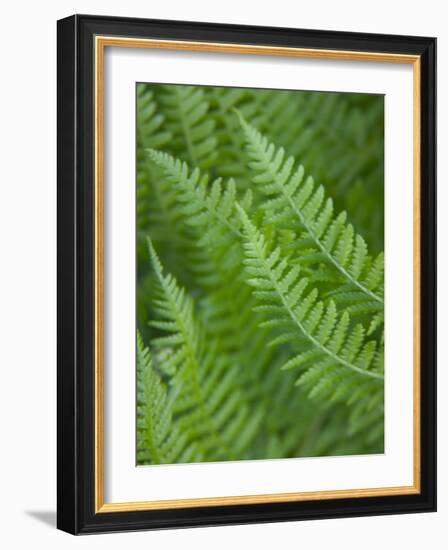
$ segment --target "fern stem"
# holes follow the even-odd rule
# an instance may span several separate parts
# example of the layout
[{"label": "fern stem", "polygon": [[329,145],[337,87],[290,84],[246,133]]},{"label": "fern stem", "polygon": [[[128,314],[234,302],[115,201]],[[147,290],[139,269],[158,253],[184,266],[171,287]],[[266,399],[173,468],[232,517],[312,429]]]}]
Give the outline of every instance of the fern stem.
[{"label": "fern stem", "polygon": [[243,238],[243,234],[225,217],[219,214],[217,210],[210,207],[208,201],[205,201],[205,207],[211,217],[213,217],[222,224],[235,236],[239,238]]}]

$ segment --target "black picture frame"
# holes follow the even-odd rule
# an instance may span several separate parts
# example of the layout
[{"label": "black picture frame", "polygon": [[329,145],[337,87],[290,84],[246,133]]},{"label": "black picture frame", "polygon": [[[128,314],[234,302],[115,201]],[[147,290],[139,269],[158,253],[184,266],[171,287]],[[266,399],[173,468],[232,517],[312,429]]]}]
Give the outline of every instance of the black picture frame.
[{"label": "black picture frame", "polygon": [[[314,519],[436,511],[436,163],[436,42],[434,38],[263,27],[77,15],[58,21],[58,108],[58,169],[58,265],[58,383],[57,416],[58,422],[57,527],[73,534]],[[93,48],[96,35],[255,45],[413,55],[420,57],[421,76],[420,145],[421,289],[420,337],[421,341],[420,417],[421,433],[420,443],[421,473],[420,493],[416,494],[348,498],[337,499],[152,510],[119,511],[95,513],[95,458],[94,297],[95,224],[94,61]]]}]

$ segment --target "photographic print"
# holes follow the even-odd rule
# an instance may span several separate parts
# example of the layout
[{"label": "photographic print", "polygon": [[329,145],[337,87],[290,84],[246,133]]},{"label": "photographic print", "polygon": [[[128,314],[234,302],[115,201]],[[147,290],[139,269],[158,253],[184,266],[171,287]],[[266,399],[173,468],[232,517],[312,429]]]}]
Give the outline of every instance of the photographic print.
[{"label": "photographic print", "polygon": [[384,453],[384,95],[140,83],[136,84],[137,170],[137,354],[137,465],[144,465],[373,454]]},{"label": "photographic print", "polygon": [[257,523],[436,511],[436,327],[435,158],[436,42],[435,38],[79,15],[58,21],[58,528],[73,534]]}]

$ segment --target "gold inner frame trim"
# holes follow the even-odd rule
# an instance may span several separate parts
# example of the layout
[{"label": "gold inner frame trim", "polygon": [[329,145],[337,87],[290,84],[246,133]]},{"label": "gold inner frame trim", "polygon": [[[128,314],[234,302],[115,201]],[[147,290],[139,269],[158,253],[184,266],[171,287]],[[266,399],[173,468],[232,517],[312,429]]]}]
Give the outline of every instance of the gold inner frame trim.
[{"label": "gold inner frame trim", "polygon": [[[96,36],[94,45],[95,65],[95,258],[95,355],[94,359],[95,379],[95,504],[95,513],[104,513],[233,505],[290,502],[419,494],[421,482],[421,464],[420,449],[421,435],[420,416],[421,400],[420,377],[420,268],[421,227],[420,212],[420,167],[421,163],[420,126],[421,109],[420,92],[421,82],[420,57],[415,55],[316,49],[238,44],[150,39],[128,38],[109,36]],[[413,64],[413,230],[413,296],[414,300],[413,399],[413,485],[409,486],[285,493],[134,502],[108,503],[104,502],[104,56],[106,47],[136,48],[207,52],[296,57],[318,59],[402,63]]]}]

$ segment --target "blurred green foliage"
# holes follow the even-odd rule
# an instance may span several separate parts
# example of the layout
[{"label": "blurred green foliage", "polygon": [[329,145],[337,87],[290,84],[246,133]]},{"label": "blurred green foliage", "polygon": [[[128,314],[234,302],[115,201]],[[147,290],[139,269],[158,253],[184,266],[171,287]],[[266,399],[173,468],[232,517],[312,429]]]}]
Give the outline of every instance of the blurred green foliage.
[{"label": "blurred green foliage", "polygon": [[144,464],[380,453],[384,451],[383,295],[384,185],[384,97],[360,94],[141,84],[137,87],[137,291],[138,341],[137,463]]}]

